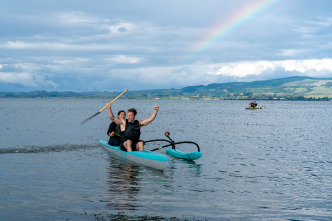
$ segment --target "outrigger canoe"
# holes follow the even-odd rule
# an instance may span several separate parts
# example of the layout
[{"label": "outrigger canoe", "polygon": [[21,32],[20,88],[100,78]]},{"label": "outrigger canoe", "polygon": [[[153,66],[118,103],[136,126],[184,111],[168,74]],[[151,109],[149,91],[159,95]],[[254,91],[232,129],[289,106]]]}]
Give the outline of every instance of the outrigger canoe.
[{"label": "outrigger canoe", "polygon": [[142,151],[137,151],[129,152],[123,151],[117,146],[113,146],[109,145],[107,141],[101,140],[99,140],[100,143],[105,150],[119,157],[126,162],[127,161],[142,165],[159,170],[163,170],[162,171],[166,169],[168,165],[168,157],[159,153],[146,150]]},{"label": "outrigger canoe", "polygon": [[261,106],[254,107],[248,106],[250,107],[246,107],[245,109],[249,109],[253,110],[260,109],[265,109],[265,107]]}]

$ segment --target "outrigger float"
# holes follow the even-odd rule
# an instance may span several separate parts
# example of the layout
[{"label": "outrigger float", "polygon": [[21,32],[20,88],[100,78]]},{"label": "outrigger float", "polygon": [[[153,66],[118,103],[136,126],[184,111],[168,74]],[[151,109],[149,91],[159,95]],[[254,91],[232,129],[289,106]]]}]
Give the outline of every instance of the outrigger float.
[{"label": "outrigger float", "polygon": [[[201,157],[202,156],[202,152],[200,152],[200,148],[198,144],[194,142],[190,141],[187,141],[175,142],[169,137],[170,133],[166,131],[165,135],[169,140],[164,139],[160,139],[145,141],[144,143],[152,142],[163,141],[169,143],[169,144],[156,148],[150,151],[153,151],[167,147],[171,146],[172,147],[171,149],[167,149],[166,152],[167,154],[177,158],[185,159],[190,160],[195,160]],[[187,153],[176,149],[175,146],[176,145],[180,144],[184,144],[186,143],[193,144],[197,147],[197,151],[195,152],[191,152]]]},{"label": "outrigger float", "polygon": [[[169,136],[170,132],[166,132],[165,135],[169,140],[163,139],[158,139],[154,140],[144,141],[144,143],[154,142],[158,142],[163,141],[169,144],[151,150],[137,151],[128,152],[121,150],[119,146],[113,146],[109,145],[107,141],[99,140],[100,143],[105,150],[122,159],[123,160],[128,161],[159,170],[165,170],[168,165],[168,157],[162,154],[153,151],[155,151],[167,147],[171,146],[172,148],[166,150],[166,153],[174,157],[189,160],[194,160],[199,158],[203,155],[201,154],[199,145],[197,143],[189,141],[174,142]],[[197,147],[197,151],[188,153],[180,151],[175,149],[175,145],[184,144],[186,143],[193,144]]]}]

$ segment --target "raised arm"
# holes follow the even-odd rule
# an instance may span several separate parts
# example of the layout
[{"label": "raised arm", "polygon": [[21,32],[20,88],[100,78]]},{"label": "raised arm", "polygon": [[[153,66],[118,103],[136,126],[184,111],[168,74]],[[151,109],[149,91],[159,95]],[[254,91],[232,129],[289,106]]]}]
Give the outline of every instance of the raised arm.
[{"label": "raised arm", "polygon": [[150,117],[144,120],[140,121],[139,122],[139,123],[141,127],[144,126],[148,125],[150,123],[154,120],[157,115],[159,108],[159,106],[155,105],[154,107],[154,111]]},{"label": "raised arm", "polygon": [[118,119],[120,118],[115,117],[113,113],[112,112],[111,105],[110,103],[107,105],[108,109],[108,114],[110,119],[115,123],[120,125],[123,124],[122,120]]}]

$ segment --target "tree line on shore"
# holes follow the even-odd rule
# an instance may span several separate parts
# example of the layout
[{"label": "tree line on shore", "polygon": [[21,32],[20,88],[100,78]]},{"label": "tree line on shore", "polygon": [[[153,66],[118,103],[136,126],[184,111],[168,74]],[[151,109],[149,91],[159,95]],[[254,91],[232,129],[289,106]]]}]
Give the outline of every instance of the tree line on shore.
[{"label": "tree line on shore", "polygon": [[[263,81],[243,82],[219,83],[204,85],[189,86],[181,89],[161,89],[151,90],[129,91],[123,95],[122,99],[189,99],[212,100],[292,100],[327,101],[332,99],[332,78],[291,77],[283,78]],[[61,91],[44,91],[18,92],[0,92],[0,98],[87,98],[91,99],[96,98],[104,98],[108,99],[118,95],[120,92],[83,92]]]}]

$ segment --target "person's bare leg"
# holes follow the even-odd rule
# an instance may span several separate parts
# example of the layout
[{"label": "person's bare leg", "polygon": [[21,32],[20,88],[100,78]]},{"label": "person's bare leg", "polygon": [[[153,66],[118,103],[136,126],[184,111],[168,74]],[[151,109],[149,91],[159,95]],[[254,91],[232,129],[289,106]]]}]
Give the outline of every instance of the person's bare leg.
[{"label": "person's bare leg", "polygon": [[139,141],[136,146],[136,149],[139,151],[143,151],[144,150],[144,146],[143,141]]},{"label": "person's bare leg", "polygon": [[124,142],[123,145],[126,149],[128,153],[129,152],[132,152],[132,146],[131,148],[132,144],[132,141],[130,140],[128,140]]}]

